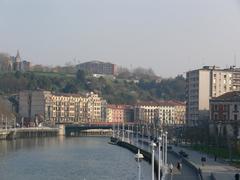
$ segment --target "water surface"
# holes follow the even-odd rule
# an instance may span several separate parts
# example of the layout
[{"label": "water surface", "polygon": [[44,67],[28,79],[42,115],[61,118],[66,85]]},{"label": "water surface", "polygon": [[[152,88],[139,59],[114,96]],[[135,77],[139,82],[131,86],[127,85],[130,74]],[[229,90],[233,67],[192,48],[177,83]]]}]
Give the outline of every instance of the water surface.
[{"label": "water surface", "polygon": [[[109,139],[101,137],[77,137],[73,138],[57,137],[52,138],[22,139],[11,141],[0,141],[0,179],[3,180],[137,180],[137,164],[134,158],[134,154],[131,152],[121,147],[108,144]],[[143,161],[141,164],[142,168],[142,179],[147,180],[151,180],[151,167],[147,162]]]}]

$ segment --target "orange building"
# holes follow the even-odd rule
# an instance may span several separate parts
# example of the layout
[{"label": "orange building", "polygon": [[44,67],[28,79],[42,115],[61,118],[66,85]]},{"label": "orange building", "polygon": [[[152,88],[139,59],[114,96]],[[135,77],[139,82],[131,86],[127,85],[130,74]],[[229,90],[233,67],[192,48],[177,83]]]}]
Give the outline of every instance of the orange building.
[{"label": "orange building", "polygon": [[116,122],[114,123],[120,122],[118,123],[127,122],[132,122],[133,120],[134,110],[133,112],[133,107],[129,105],[119,105],[109,104],[108,106],[107,104],[106,115],[106,121],[109,122]]}]

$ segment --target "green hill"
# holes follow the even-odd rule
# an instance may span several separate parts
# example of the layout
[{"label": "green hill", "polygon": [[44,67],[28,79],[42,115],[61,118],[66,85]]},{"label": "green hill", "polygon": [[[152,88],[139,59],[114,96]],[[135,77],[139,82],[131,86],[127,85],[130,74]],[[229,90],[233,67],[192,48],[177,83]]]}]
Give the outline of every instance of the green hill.
[{"label": "green hill", "polygon": [[160,82],[156,82],[155,80],[146,79],[142,79],[137,83],[123,79],[97,78],[85,75],[85,73],[79,70],[76,75],[72,74],[41,72],[29,72],[23,73],[19,72],[9,73],[0,73],[0,94],[13,94],[18,92],[22,90],[36,90],[41,89],[59,92],[72,93],[93,91],[98,93],[104,97],[108,102],[113,103],[123,103],[130,104],[134,103],[139,100],[169,99],[185,100],[185,79],[181,76],[177,76],[176,78],[164,79]]}]

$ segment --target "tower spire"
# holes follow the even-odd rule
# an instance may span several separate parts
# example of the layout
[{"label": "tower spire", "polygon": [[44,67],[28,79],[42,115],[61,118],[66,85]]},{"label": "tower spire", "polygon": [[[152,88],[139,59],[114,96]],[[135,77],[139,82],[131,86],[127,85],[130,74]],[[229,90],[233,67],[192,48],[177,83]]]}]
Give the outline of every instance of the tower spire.
[{"label": "tower spire", "polygon": [[21,57],[20,56],[19,50],[17,50],[17,53],[15,58],[16,62],[20,62],[21,61]]}]

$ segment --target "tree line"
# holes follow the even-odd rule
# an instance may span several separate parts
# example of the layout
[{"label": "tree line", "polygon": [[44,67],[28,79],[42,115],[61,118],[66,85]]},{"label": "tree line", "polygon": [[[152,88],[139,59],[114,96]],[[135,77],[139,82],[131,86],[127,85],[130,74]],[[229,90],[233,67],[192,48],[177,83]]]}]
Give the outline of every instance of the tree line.
[{"label": "tree line", "polygon": [[22,90],[46,90],[58,92],[70,93],[87,92],[92,91],[98,93],[105,98],[108,102],[113,103],[118,103],[131,104],[135,103],[140,100],[145,100],[168,99],[185,100],[185,78],[182,76],[178,76],[174,78],[162,79],[160,82],[152,79],[143,78],[138,81],[140,82],[129,81],[122,79],[112,79],[100,77],[101,78],[95,78],[86,74],[83,70],[78,70],[76,74],[71,76],[66,74],[52,73],[24,72],[12,72],[4,73],[0,74],[0,94],[12,94],[17,93]]}]

